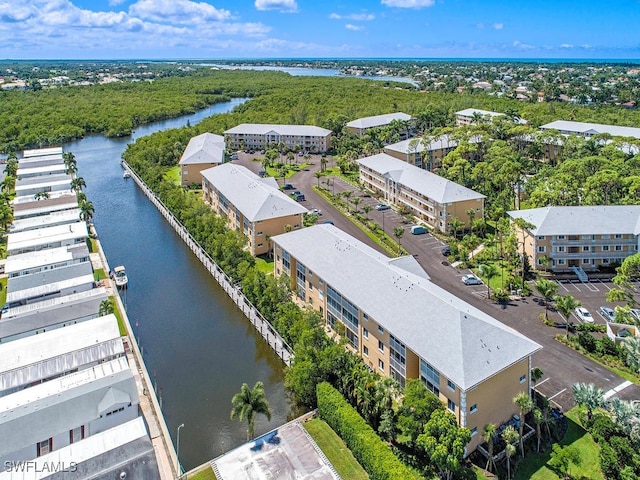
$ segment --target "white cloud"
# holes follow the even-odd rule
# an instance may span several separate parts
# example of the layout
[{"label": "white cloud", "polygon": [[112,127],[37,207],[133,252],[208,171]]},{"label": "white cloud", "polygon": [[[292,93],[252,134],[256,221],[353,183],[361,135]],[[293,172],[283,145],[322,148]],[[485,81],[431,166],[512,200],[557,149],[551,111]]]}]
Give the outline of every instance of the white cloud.
[{"label": "white cloud", "polygon": [[202,2],[195,2],[187,0],[139,0],[129,7],[129,13],[134,16],[144,20],[161,23],[190,24],[212,21],[220,21],[229,19],[232,15],[228,10],[218,9],[210,4]]},{"label": "white cloud", "polygon": [[493,26],[494,29],[499,30],[503,29],[503,23],[494,23]]},{"label": "white cloud", "polygon": [[512,45],[515,47],[526,50],[530,49],[534,49],[535,47],[531,45],[523,43],[517,40],[515,41],[514,41]]},{"label": "white cloud", "polygon": [[583,44],[579,46],[584,49],[589,49],[593,48],[592,45],[588,44]]},{"label": "white cloud", "polygon": [[277,10],[281,12],[297,12],[298,6],[296,0],[255,0],[255,8],[258,10]]},{"label": "white cloud", "polygon": [[364,29],[364,27],[351,24],[346,24],[345,27],[346,29],[354,31],[360,31]]},{"label": "white cloud", "polygon": [[381,0],[381,4],[391,7],[402,8],[408,8],[419,9],[433,6],[436,0]]},{"label": "white cloud", "polygon": [[560,47],[566,49],[570,49],[574,47],[574,45],[566,43],[564,43],[560,45]]},{"label": "white cloud", "polygon": [[342,19],[346,20],[359,21],[371,21],[375,19],[375,15],[368,13],[363,13],[357,14],[357,13],[346,15],[342,15],[335,13],[331,13],[329,16],[330,19],[342,20]]},{"label": "white cloud", "polygon": [[116,6],[120,5],[126,1],[127,0],[109,0],[108,3],[111,6]]}]

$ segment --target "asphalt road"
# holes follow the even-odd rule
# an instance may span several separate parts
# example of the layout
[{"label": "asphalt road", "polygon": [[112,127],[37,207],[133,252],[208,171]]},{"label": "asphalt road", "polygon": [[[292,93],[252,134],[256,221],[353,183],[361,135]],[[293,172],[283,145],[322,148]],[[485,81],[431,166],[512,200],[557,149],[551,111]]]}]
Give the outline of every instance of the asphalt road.
[{"label": "asphalt road", "polygon": [[[487,299],[487,289],[485,285],[465,286],[460,278],[471,270],[452,268],[441,252],[444,243],[430,234],[410,235],[411,224],[403,224],[403,218],[392,209],[381,212],[372,208],[367,216],[382,226],[392,237],[395,226],[401,226],[406,230],[400,241],[408,252],[413,255],[430,276],[433,282],[540,344],[544,348],[533,355],[533,365],[541,368],[544,375],[535,388],[566,410],[574,405],[571,387],[576,382],[593,383],[607,392],[614,389],[619,390],[614,396],[627,400],[640,400],[640,386],[627,384],[626,380],[555,340],[555,335],[564,333],[564,329],[547,326],[538,317],[545,310],[534,301],[535,296],[513,301],[503,306]],[[320,168],[320,156],[312,156],[312,165],[286,181],[305,194],[306,200],[303,205],[309,209],[318,208],[323,212],[319,222],[331,220],[336,226],[370,246],[384,253],[380,247],[332,206],[310,188],[318,183],[313,173]],[[559,284],[558,293],[562,295],[570,294],[577,298],[591,313],[597,323],[605,323],[599,312],[599,306],[606,305],[605,295],[610,286],[605,283],[596,281],[585,284],[577,282]],[[240,159],[234,162],[245,166],[256,172],[262,168],[260,163],[251,160],[259,155],[240,154]],[[332,177],[334,192],[352,190],[354,195],[362,196],[362,192],[337,177]],[[360,211],[365,203],[374,206],[380,201],[374,198],[362,197],[358,207]],[[558,313],[549,312],[550,318],[560,323],[564,322]]]}]

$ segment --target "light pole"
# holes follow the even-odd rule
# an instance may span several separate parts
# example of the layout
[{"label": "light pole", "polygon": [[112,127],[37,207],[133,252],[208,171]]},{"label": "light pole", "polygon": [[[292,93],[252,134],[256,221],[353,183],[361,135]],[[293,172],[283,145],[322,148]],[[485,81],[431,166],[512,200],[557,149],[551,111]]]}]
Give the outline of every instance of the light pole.
[{"label": "light pole", "polygon": [[385,231],[385,223],[383,222],[385,222],[384,218],[385,220],[385,210],[382,210],[382,224],[383,234]]},{"label": "light pole", "polygon": [[180,439],[180,429],[184,427],[184,422],[183,424],[179,425],[177,429],[177,437],[176,458],[177,464],[176,466],[176,470],[178,478],[180,478],[181,474],[180,462],[179,459]]}]

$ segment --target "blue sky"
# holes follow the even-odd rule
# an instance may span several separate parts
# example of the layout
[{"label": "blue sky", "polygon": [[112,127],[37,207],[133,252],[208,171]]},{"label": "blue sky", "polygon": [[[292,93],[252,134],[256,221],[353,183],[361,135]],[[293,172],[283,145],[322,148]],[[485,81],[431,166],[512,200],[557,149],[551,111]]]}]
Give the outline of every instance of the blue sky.
[{"label": "blue sky", "polygon": [[513,0],[372,0],[366,1],[306,0],[0,0],[0,59],[101,59],[274,58],[452,58],[601,58],[640,59],[640,0],[565,0],[528,2]]}]

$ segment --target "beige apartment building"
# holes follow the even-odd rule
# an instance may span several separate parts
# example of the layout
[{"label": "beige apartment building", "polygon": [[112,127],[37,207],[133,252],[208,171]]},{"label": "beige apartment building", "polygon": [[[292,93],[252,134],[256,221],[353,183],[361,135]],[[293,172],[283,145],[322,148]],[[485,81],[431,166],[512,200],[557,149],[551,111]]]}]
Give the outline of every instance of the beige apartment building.
[{"label": "beige apartment building", "polygon": [[[458,146],[459,142],[450,135],[443,135],[433,138],[428,138],[418,137],[405,140],[384,147],[384,152],[398,159],[420,168],[431,172],[440,168],[444,157],[452,151]],[[475,136],[467,140],[471,143],[480,143],[480,136]]]},{"label": "beige apartment building", "polygon": [[582,136],[588,139],[597,134],[608,134],[614,137],[628,137],[640,139],[640,128],[601,124],[561,120],[557,120],[539,127],[542,130],[554,130],[564,135],[577,135]]},{"label": "beige apartment building", "polygon": [[182,186],[188,186],[194,184],[200,185],[202,180],[201,172],[206,169],[214,167],[225,162],[225,140],[222,136],[206,132],[200,135],[191,138],[179,162]]},{"label": "beige apartment building", "polygon": [[512,221],[521,218],[534,226],[525,230],[517,229],[517,236],[521,246],[524,240],[524,248],[532,266],[537,269],[559,272],[581,269],[585,271],[594,271],[602,267],[620,264],[625,258],[638,252],[640,228],[640,206],[634,205],[614,206],[558,206],[507,212]]},{"label": "beige apartment building", "polygon": [[[469,228],[473,219],[484,218],[484,204],[485,196],[456,183],[384,153],[357,160],[360,167],[360,180],[365,187],[392,204],[406,207],[414,215],[430,226],[443,232],[450,230],[450,222],[454,217],[460,220],[464,228]],[[474,213],[471,217],[468,213],[471,209]]]},{"label": "beige apartment building", "polygon": [[219,215],[226,217],[229,228],[241,231],[248,239],[248,248],[252,255],[260,255],[271,251],[270,237],[288,231],[303,228],[303,215],[308,210],[280,191],[276,181],[273,177],[262,178],[242,166],[227,163],[202,171],[203,200]]},{"label": "beige apartment building", "polygon": [[474,125],[477,123],[477,119],[481,118],[484,123],[491,123],[494,117],[504,116],[504,114],[502,113],[495,112],[472,108],[468,108],[457,112],[455,112],[456,122],[457,126],[466,125]]},{"label": "beige apartment building", "polygon": [[412,119],[411,115],[401,112],[380,115],[360,118],[346,123],[345,128],[358,136],[363,136],[369,129],[386,126],[390,124],[394,121],[399,121],[408,122]]},{"label": "beige apartment building", "polygon": [[472,437],[467,449],[468,454],[482,442],[481,433],[484,425],[490,422],[499,424],[509,420],[518,410],[511,400],[517,393],[530,391],[531,355],[540,349],[539,345],[431,282],[427,274],[412,256],[389,258],[328,223],[272,237],[275,254],[275,275],[288,275],[297,303],[317,310],[324,318],[328,331],[346,336],[350,350],[361,356],[370,368],[403,384],[410,378],[420,378],[457,418],[459,424],[470,429]]},{"label": "beige apartment building", "polygon": [[256,150],[265,149],[271,145],[283,144],[290,149],[318,153],[326,152],[331,146],[331,139],[332,131],[321,127],[305,125],[246,124],[241,124],[224,132],[224,136],[227,148],[231,150],[248,149]]}]

